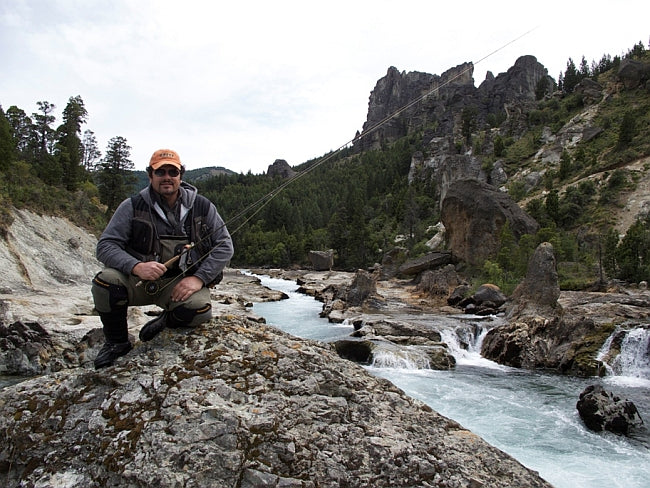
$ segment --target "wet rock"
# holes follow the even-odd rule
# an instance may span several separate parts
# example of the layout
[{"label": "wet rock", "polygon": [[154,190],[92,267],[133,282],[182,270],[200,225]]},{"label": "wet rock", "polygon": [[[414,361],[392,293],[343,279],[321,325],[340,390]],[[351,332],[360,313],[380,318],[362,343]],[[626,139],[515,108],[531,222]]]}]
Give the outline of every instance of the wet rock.
[{"label": "wet rock", "polygon": [[599,432],[605,430],[618,434],[628,435],[631,430],[640,426],[643,422],[634,403],[626,399],[622,399],[611,392],[605,390],[599,385],[589,385],[580,395],[576,407],[585,425],[590,429]]}]

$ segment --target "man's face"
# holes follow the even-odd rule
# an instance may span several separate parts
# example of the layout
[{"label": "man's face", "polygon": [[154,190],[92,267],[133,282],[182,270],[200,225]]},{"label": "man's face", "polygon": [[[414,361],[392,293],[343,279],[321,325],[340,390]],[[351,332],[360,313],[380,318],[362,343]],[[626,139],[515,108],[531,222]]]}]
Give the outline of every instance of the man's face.
[{"label": "man's face", "polygon": [[[163,166],[153,171],[150,179],[153,189],[163,197],[170,197],[176,195],[180,185],[181,179],[179,170],[174,165],[163,165]],[[170,172],[176,175],[176,176],[170,175]]]}]

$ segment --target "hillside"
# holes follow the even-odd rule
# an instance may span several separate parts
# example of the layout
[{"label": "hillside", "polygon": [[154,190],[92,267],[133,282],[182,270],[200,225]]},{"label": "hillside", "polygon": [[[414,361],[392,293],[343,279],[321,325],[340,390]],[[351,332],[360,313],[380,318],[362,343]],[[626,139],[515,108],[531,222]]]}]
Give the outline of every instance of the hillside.
[{"label": "hillside", "polygon": [[[508,247],[502,223],[493,223],[494,240],[502,242],[488,251],[498,268],[497,282],[515,284],[536,244],[546,239],[554,243],[561,266],[564,286],[587,286],[599,279],[598,256],[608,238],[609,277],[618,277],[612,231],[620,239],[634,223],[647,217],[650,143],[650,99],[647,88],[650,59],[644,49],[633,59],[606,59],[591,74],[572,79],[568,70],[561,89],[533,56],[521,56],[507,72],[491,75],[476,88],[471,63],[460,64],[439,76],[416,72],[406,73],[391,67],[370,94],[367,122],[352,146],[295,167],[300,184],[278,177],[217,178],[199,185],[227,217],[238,215],[242,209],[282,185],[283,191],[263,208],[253,208],[255,222],[245,222],[235,235],[237,263],[287,267],[293,264],[305,265],[309,249],[334,249],[336,267],[350,270],[375,264],[400,247],[413,258],[446,244],[445,229],[440,224],[442,204],[451,185],[464,178],[478,179],[505,192],[538,222],[540,230],[523,244],[516,242]],[[480,262],[471,264],[479,269],[467,270],[474,275],[482,274]],[[481,236],[466,235],[465,240],[485,241]],[[641,223],[643,232],[648,232],[648,225]]]}]

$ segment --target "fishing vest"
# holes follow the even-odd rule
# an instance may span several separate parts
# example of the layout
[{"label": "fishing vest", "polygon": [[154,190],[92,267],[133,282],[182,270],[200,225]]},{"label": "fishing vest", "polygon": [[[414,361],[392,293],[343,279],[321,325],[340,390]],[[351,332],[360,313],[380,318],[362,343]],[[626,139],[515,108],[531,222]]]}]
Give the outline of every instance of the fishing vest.
[{"label": "fishing vest", "polygon": [[160,232],[154,221],[153,211],[142,196],[138,194],[131,197],[133,211],[131,239],[125,251],[142,261],[152,261],[165,262],[174,256],[181,253],[185,245],[192,243],[196,246],[188,252],[165,273],[165,277],[184,272],[188,275],[193,274],[199,261],[213,249],[213,237],[205,221],[212,203],[206,198],[200,195],[196,195],[193,205],[188,212],[182,224],[183,235],[170,235]]}]

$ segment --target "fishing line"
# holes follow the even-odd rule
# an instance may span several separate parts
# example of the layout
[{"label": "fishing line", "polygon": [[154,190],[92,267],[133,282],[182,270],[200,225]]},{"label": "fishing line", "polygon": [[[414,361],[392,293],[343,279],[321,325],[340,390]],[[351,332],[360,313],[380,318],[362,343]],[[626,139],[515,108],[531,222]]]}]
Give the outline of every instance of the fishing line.
[{"label": "fishing line", "polygon": [[[381,127],[389,121],[419,103],[426,98],[436,93],[474,69],[474,67],[534,31],[537,26],[516,37],[480,58],[468,67],[446,80],[372,125],[360,134],[342,144],[325,156],[318,160],[310,166],[287,179],[275,189],[259,198],[229,219],[216,229],[193,244],[196,246],[223,228],[235,222],[250,212],[253,212],[237,226],[233,231],[229,232],[231,236],[237,232],[288,186],[303,177],[330,160],[341,151],[350,145],[377,131]],[[225,240],[219,240],[209,251],[204,254],[182,273],[160,288],[161,290],[171,285],[179,278],[186,276],[187,272],[200,263],[217,247]],[[181,252],[188,252],[190,249],[185,249]]]}]

